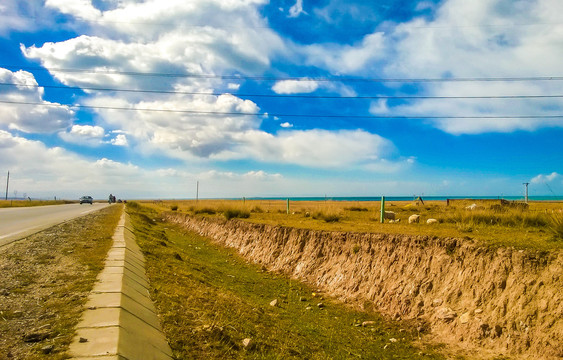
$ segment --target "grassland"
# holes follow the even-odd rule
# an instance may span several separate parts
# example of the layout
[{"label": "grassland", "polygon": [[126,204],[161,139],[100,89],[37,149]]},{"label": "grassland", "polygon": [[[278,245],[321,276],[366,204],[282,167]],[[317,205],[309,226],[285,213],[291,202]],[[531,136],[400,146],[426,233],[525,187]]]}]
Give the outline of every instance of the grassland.
[{"label": "grassland", "polygon": [[[430,348],[415,346],[423,326],[419,324],[386,321],[370,310],[363,312],[353,310],[306,285],[279,275],[267,272],[257,265],[249,264],[233,250],[214,245],[210,240],[160,220],[158,211],[129,202],[128,207],[137,240],[146,258],[146,269],[151,287],[151,297],[155,301],[165,333],[176,358],[181,359],[392,359],[434,359],[443,357]],[[244,339],[250,342],[245,346]]]},{"label": "grassland", "polygon": [[[509,246],[532,249],[543,251],[563,248],[563,202],[530,202],[528,208],[517,204],[498,206],[489,202],[481,204],[477,201],[476,208],[472,210],[465,209],[475,202],[460,202],[448,205],[443,201],[435,201],[422,203],[410,202],[388,202],[384,210],[394,212],[398,223],[380,223],[380,202],[318,201],[290,201],[288,214],[286,201],[274,200],[201,200],[197,201],[186,201],[145,202],[145,204],[159,211],[171,211],[186,212],[196,216],[221,217],[227,218],[238,217],[250,222],[327,231],[346,231],[465,238],[487,246]],[[408,217],[414,214],[422,216],[419,224],[408,224]],[[437,224],[427,224],[426,220],[432,218],[437,220]]]}]

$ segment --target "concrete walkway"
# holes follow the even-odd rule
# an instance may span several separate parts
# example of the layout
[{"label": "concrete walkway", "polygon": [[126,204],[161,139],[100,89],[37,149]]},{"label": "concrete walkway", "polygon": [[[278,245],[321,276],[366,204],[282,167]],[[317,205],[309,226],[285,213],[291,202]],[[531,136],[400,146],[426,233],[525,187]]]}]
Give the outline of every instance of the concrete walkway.
[{"label": "concrete walkway", "polygon": [[144,264],[144,258],[135,240],[134,236],[129,228],[128,214],[123,213],[113,237],[113,247],[109,250],[105,263],[105,269],[98,275],[98,280],[90,296],[81,320],[77,327],[77,333],[70,347],[70,354],[75,359],[118,359],[122,360],[153,359],[172,359],[172,353],[163,333],[153,304],[149,296],[147,279],[145,275]]}]

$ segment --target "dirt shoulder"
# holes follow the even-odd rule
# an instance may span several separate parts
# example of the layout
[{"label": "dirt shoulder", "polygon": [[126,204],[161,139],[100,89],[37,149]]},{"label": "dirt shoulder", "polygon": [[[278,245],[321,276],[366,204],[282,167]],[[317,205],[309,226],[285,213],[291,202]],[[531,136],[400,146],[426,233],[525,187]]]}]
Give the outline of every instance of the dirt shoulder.
[{"label": "dirt shoulder", "polygon": [[94,284],[97,274],[103,267],[103,261],[112,242],[112,236],[122,210],[122,206],[112,206],[102,210],[48,229],[9,246],[0,249],[0,334],[0,359],[60,359],[67,358],[66,352],[74,334],[74,329],[79,319],[88,295]]}]

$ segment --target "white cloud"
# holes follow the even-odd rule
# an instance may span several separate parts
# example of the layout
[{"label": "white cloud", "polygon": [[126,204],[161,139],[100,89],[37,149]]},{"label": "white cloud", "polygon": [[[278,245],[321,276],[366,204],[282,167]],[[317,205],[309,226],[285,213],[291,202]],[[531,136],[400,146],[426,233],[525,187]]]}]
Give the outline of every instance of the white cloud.
[{"label": "white cloud", "polygon": [[289,9],[289,13],[288,17],[293,18],[299,17],[302,14],[307,14],[303,9],[303,0],[296,0],[296,3]]},{"label": "white cloud", "polygon": [[105,131],[103,127],[98,126],[84,125],[73,125],[69,131],[61,132],[59,134],[60,137],[67,142],[72,143],[85,145],[90,146],[97,146],[102,144],[102,140],[105,135]]},{"label": "white cloud", "polygon": [[318,82],[313,80],[304,79],[302,80],[284,80],[276,82],[272,89],[272,90],[278,94],[284,94],[307,93],[311,93],[315,91],[319,88]]},{"label": "white cloud", "polygon": [[[74,116],[74,112],[66,106],[58,106],[59,104],[50,102],[43,100],[43,87],[37,87],[38,84],[31,73],[24,71],[12,72],[6,69],[0,68],[0,82],[17,84],[16,88],[5,86],[0,87],[0,92],[3,101],[14,102],[13,104],[4,103],[0,103],[0,112],[3,114],[0,117],[0,127],[31,133],[52,133],[67,128],[72,122]],[[40,104],[34,106],[30,104]]]},{"label": "white cloud", "polygon": [[386,56],[384,42],[385,38],[383,32],[375,32],[364,37],[360,43],[353,45],[329,44],[314,44],[305,46],[299,49],[304,55],[307,65],[312,65],[326,68],[332,72],[338,74],[355,73],[359,72],[364,73],[367,71],[373,71],[377,61],[381,61]]},{"label": "white cloud", "polygon": [[342,130],[335,132],[324,130],[310,130],[306,131],[287,131],[274,135],[258,131],[252,131],[240,135],[239,139],[245,144],[246,152],[250,153],[252,157],[264,161],[271,162],[295,164],[308,167],[321,168],[348,168],[360,165],[364,166],[390,155],[394,150],[392,143],[378,135],[359,130],[352,131]]},{"label": "white cloud", "polygon": [[126,135],[122,134],[118,134],[115,138],[111,140],[111,144],[115,146],[124,146],[124,147],[128,146],[128,141]]},{"label": "white cloud", "polygon": [[[389,56],[383,67],[385,77],[412,78],[473,77],[506,77],[547,76],[560,73],[560,64],[556,59],[563,57],[563,25],[556,19],[563,8],[563,3],[557,0],[521,1],[511,5],[501,1],[476,1],[450,0],[440,4],[432,20],[418,18],[396,26],[385,37],[385,47]],[[545,115],[562,114],[563,107],[557,99],[525,99],[509,100],[487,99],[466,100],[420,100],[390,108],[388,113],[409,115],[454,116],[496,116]],[[527,95],[551,95],[559,92],[558,85],[552,82],[466,82],[462,83],[432,83],[421,86],[421,94],[433,96]],[[542,127],[563,126],[559,119],[446,119],[427,122],[450,134],[477,134],[487,132],[533,131]],[[533,26],[523,26],[519,24],[536,24]],[[379,112],[373,106],[374,113]]]},{"label": "white cloud", "polygon": [[72,15],[75,17],[81,18],[87,20],[96,20],[101,16],[101,12],[92,5],[91,1],[87,0],[46,0],[44,6],[57,9],[62,13]]},{"label": "white cloud", "polygon": [[563,183],[563,175],[560,174],[556,172],[552,172],[551,174],[540,174],[531,179],[530,183],[534,184],[538,184],[551,183],[559,182]]},{"label": "white cloud", "polygon": [[280,127],[285,128],[292,128],[293,126],[294,125],[288,122],[283,122],[285,123],[281,123],[280,126]]}]

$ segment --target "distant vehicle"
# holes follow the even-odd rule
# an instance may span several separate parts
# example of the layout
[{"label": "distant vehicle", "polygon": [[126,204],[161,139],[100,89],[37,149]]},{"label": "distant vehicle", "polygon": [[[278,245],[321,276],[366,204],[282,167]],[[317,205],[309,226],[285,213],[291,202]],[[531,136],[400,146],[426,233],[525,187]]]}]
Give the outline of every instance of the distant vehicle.
[{"label": "distant vehicle", "polygon": [[80,199],[80,204],[87,203],[91,204],[92,206],[93,202],[93,198],[90,196],[82,196]]}]

